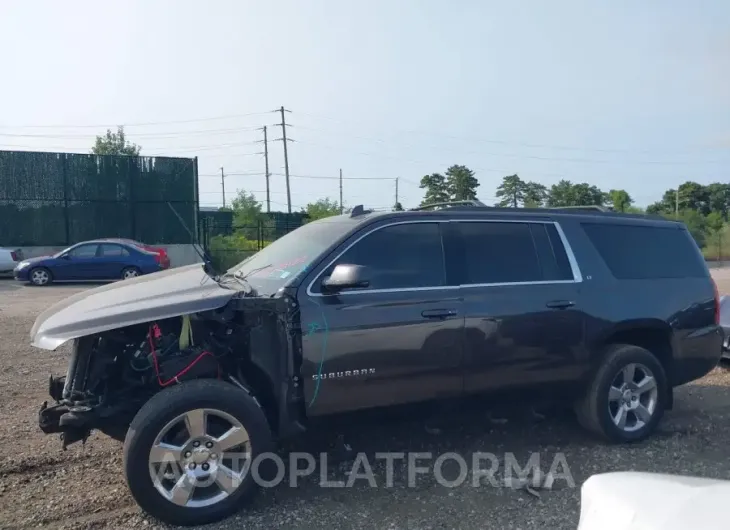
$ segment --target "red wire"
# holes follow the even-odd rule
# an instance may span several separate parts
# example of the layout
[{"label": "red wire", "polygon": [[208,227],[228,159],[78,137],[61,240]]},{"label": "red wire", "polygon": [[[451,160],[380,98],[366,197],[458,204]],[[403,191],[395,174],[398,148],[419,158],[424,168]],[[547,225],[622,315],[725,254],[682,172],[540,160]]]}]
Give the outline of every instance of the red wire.
[{"label": "red wire", "polygon": [[182,370],[173,377],[166,381],[162,381],[155,349],[152,337],[152,328],[151,326],[149,336],[149,342],[155,370],[158,382],[163,387],[167,386],[175,382],[179,382],[178,379],[180,377],[190,370],[201,358],[208,355],[212,356],[212,353],[208,351],[204,351]]}]

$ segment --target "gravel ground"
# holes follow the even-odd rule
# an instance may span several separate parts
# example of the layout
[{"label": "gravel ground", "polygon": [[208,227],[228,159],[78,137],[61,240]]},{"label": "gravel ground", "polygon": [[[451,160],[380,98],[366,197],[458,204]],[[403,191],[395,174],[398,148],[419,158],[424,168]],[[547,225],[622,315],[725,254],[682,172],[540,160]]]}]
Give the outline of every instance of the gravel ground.
[{"label": "gravel ground", "polygon": [[[288,482],[262,492],[247,509],[227,521],[208,527],[217,530],[240,528],[351,528],[396,529],[484,529],[577,528],[580,486],[591,474],[615,470],[635,470],[677,473],[730,479],[730,461],[727,457],[730,436],[730,373],[719,367],[706,378],[677,390],[675,409],[667,415],[653,439],[634,446],[605,446],[584,433],[571,417],[557,411],[541,418],[517,410],[499,421],[473,409],[451,414],[439,429],[425,428],[423,417],[403,414],[376,418],[365,416],[340,420],[313,437],[298,441],[298,449],[329,452],[330,461],[338,459],[336,448],[342,439],[356,451],[364,451],[373,467],[377,488],[369,487],[365,479],[356,480],[352,488],[319,488],[319,472],[300,481],[298,488],[289,487]],[[36,413],[45,398],[48,374],[65,372],[68,350],[53,352],[31,349],[27,335],[36,315],[46,307],[84,287],[28,288],[0,279],[0,407],[4,414],[0,424],[0,467],[0,528],[107,528],[112,529],[161,527],[142,515],[127,492],[122,473],[121,444],[95,434],[84,447],[79,443],[62,452],[58,438],[41,434],[36,424]],[[396,463],[392,487],[387,487],[385,464],[373,456],[382,451],[457,453],[470,462],[474,452],[491,452],[501,459],[498,477],[502,477],[505,453],[510,452],[524,468],[532,451],[540,454],[540,468],[546,473],[558,454],[563,454],[576,486],[571,488],[565,480],[558,480],[554,489],[540,492],[540,498],[523,491],[487,485],[473,486],[471,476],[459,487],[449,488],[437,483],[432,472],[419,477],[415,487],[408,487],[408,474]],[[342,459],[333,468],[330,480],[346,480],[353,463]],[[713,271],[722,292],[730,294],[730,270]],[[453,460],[443,467],[447,480],[459,475]]]}]

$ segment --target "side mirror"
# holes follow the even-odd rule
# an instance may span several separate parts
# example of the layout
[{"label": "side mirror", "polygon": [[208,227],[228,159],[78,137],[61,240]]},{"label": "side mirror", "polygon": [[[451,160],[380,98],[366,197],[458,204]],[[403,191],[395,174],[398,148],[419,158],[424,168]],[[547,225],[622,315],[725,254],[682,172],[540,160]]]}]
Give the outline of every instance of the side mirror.
[{"label": "side mirror", "polygon": [[370,283],[366,275],[366,268],[360,265],[338,264],[335,268],[330,276],[322,281],[322,289],[326,292],[336,292],[344,289],[353,288],[367,288]]}]

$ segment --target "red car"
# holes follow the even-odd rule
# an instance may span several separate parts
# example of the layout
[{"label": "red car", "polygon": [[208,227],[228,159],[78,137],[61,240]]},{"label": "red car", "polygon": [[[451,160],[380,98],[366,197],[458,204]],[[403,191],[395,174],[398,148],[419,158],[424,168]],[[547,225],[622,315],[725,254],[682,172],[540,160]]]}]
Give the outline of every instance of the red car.
[{"label": "red car", "polygon": [[134,245],[143,249],[150,252],[157,254],[160,266],[164,269],[170,268],[171,264],[170,260],[165,250],[161,248],[157,247],[153,247],[144,243],[139,242],[134,240],[123,238],[107,238],[108,241],[112,241],[123,242],[129,244]]}]

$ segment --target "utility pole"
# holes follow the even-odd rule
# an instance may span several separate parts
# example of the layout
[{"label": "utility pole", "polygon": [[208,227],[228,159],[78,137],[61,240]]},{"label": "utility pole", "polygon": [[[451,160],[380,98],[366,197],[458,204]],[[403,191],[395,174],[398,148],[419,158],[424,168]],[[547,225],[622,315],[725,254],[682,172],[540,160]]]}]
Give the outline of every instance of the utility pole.
[{"label": "utility pole", "polygon": [[340,212],[341,216],[344,212],[343,199],[343,180],[342,169],[340,169],[339,172],[339,192]]},{"label": "utility pole", "polygon": [[399,188],[398,190],[399,182],[399,178],[396,177],[395,180],[395,199],[394,208],[399,202]]},{"label": "utility pole", "polygon": [[221,176],[222,196],[222,201],[224,209],[226,207],[225,186],[225,181],[224,168],[222,167],[220,168],[221,172]]},{"label": "utility pole", "polygon": [[272,112],[280,112],[281,116],[281,123],[277,125],[282,127],[282,138],[276,140],[282,140],[284,147],[284,152],[285,172],[287,196],[287,201],[288,213],[291,213],[291,203],[290,180],[288,158],[288,149],[287,142],[294,140],[287,139],[286,132],[285,112],[292,112],[281,106],[278,110]]},{"label": "utility pole", "polygon": [[265,167],[266,189],[266,197],[267,213],[270,213],[270,175],[269,168],[268,149],[267,130],[267,126],[263,126],[261,130],[263,130],[263,139],[264,149]]},{"label": "utility pole", "polygon": [[679,209],[679,186],[676,191],[675,202],[675,218],[679,219],[677,218],[680,216],[678,215]]}]

